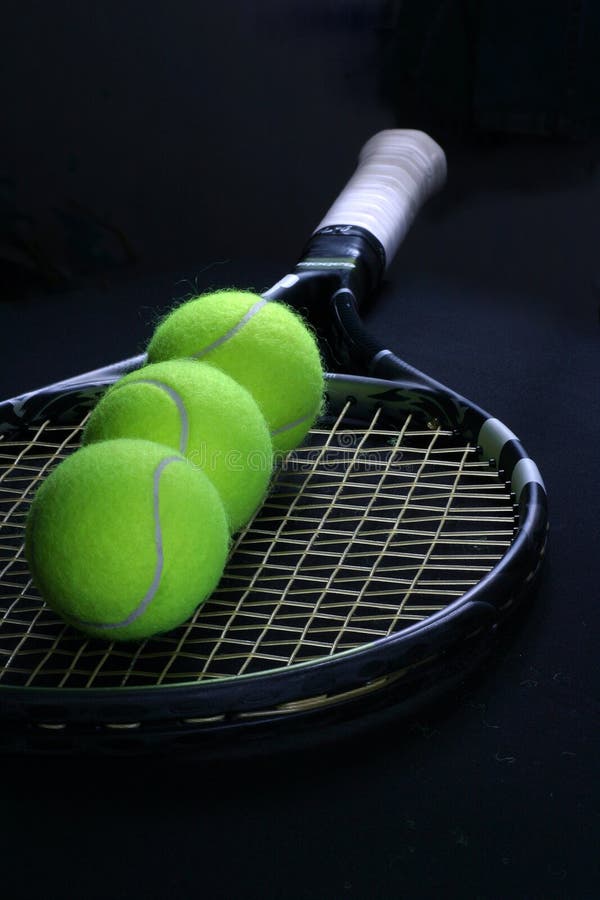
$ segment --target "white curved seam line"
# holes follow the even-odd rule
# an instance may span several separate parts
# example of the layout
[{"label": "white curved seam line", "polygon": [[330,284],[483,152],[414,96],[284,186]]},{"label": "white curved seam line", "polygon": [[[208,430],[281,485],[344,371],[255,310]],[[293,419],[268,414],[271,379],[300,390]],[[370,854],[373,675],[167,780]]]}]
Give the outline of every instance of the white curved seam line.
[{"label": "white curved seam line", "polygon": [[123,384],[117,383],[113,389],[113,391],[131,384],[149,384],[155,386],[164,391],[172,399],[176,406],[179,413],[181,430],[180,435],[180,444],[179,449],[182,454],[186,454],[189,436],[189,419],[183,398],[177,391],[168,385],[158,380],[145,378],[139,378],[124,382]]},{"label": "white curved seam line", "polygon": [[192,358],[200,359],[207,355],[214,350],[225,343],[237,334],[260,310],[268,301],[261,297],[248,311],[231,329],[211,344],[194,354]]},{"label": "white curved seam line", "polygon": [[173,462],[184,462],[180,456],[172,456],[162,460],[155,470],[153,477],[153,511],[155,527],[155,543],[157,559],[153,580],[146,594],[136,608],[122,621],[110,623],[99,623],[90,620],[74,619],[73,621],[79,624],[105,630],[127,626],[139,618],[145,611],[154,598],[160,585],[164,563],[164,557],[162,533],[159,512],[159,486],[160,478],[166,466]]},{"label": "white curved seam line", "polygon": [[291,422],[271,431],[271,435],[275,436],[292,429],[300,425],[312,417],[311,414],[307,414]]}]

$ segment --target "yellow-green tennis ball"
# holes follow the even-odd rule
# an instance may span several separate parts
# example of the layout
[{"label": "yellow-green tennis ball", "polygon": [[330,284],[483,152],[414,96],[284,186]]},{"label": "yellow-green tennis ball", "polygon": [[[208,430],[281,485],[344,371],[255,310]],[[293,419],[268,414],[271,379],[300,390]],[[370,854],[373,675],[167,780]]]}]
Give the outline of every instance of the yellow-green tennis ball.
[{"label": "yellow-green tennis ball", "polygon": [[139,639],[172,629],[187,620],[218,584],[226,559],[229,538],[225,513],[218,493],[206,475],[168,447],[147,441],[122,439],[85,447],[66,459],[42,483],[30,509],[26,530],[26,554],[34,581],[49,606],[64,619],[87,634],[111,640]]},{"label": "yellow-green tennis ball", "polygon": [[226,372],[251,392],[266,418],[276,452],[287,452],[302,441],[321,409],[324,387],[324,378],[319,351],[314,337],[298,316],[283,304],[265,300],[258,295],[244,291],[220,291],[195,298],[175,309],[157,328],[148,347],[148,357],[151,363],[178,357],[190,357],[210,363]]},{"label": "yellow-green tennis ball", "polygon": [[220,495],[233,532],[249,520],[265,495],[272,471],[273,455],[272,443],[264,417],[250,393],[225,373],[207,364],[181,359],[150,365],[128,374],[113,385],[99,402],[89,418],[83,437],[84,444],[122,437],[152,440],[171,446],[207,473]]}]

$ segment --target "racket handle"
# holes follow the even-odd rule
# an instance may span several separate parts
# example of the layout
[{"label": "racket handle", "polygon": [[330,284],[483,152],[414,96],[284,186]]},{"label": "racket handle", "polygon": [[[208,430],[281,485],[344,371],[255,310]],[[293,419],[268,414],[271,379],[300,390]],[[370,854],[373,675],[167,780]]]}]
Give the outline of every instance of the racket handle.
[{"label": "racket handle", "polygon": [[422,131],[391,129],[376,133],[364,146],[360,154],[357,170],[329,210],[315,231],[332,226],[358,226],[367,230],[376,237],[384,248],[387,267],[391,262],[418,211],[428,198],[442,186],[446,177],[446,161],[444,152],[437,143]]}]

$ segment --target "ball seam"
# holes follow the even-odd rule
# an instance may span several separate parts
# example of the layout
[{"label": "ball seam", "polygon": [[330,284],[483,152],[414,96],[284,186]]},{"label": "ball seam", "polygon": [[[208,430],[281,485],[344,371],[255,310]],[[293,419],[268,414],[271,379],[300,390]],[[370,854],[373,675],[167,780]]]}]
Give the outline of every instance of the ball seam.
[{"label": "ball seam", "polygon": [[251,307],[237,323],[224,334],[208,346],[193,354],[194,359],[200,359],[219,347],[235,336],[263,307],[268,301],[262,298]]},{"label": "ball seam", "polygon": [[154,379],[142,378],[137,379],[132,379],[116,385],[112,390],[115,391],[122,387],[126,387],[132,384],[148,384],[156,387],[162,390],[172,399],[176,406],[179,414],[181,428],[179,450],[184,456],[187,451],[190,427],[189,417],[186,409],[185,402],[182,397],[176,390],[165,383]]},{"label": "ball seam", "polygon": [[162,459],[153,474],[153,505],[155,544],[157,559],[153,580],[147,592],[136,608],[123,621],[106,623],[70,617],[71,621],[78,625],[103,630],[115,629],[128,626],[142,616],[155,597],[160,587],[160,583],[164,566],[164,553],[162,531],[160,519],[159,500],[159,489],[161,476],[167,466],[174,462],[182,463],[186,461],[178,456],[173,456]]}]

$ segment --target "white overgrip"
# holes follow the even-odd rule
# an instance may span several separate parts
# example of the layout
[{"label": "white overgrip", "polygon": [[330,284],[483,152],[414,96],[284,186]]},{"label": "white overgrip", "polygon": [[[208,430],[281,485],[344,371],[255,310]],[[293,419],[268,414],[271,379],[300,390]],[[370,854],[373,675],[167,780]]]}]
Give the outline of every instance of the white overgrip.
[{"label": "white overgrip", "polygon": [[428,198],[443,185],[446,177],[446,161],[444,153],[437,143],[424,132],[413,130],[390,129],[377,133],[364,146],[360,155],[357,170],[320,223],[316,231],[328,226],[354,225],[367,229],[379,240],[385,250],[386,266],[390,263],[418,211]]}]

